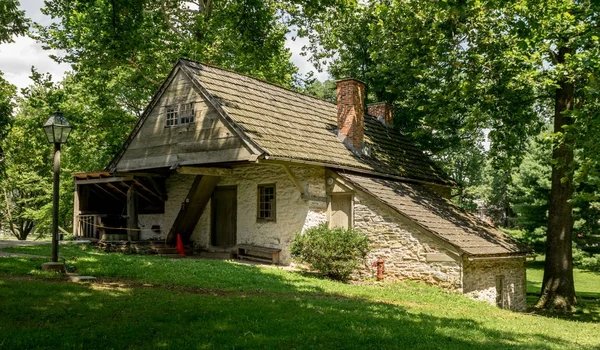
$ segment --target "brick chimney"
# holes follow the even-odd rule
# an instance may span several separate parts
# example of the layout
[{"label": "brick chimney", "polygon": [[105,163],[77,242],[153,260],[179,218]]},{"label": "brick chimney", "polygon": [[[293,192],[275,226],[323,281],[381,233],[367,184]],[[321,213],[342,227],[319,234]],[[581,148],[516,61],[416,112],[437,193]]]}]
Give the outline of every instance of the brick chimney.
[{"label": "brick chimney", "polygon": [[386,126],[393,127],[394,124],[393,119],[393,105],[389,103],[385,102],[376,102],[378,103],[367,104],[367,114],[371,116],[375,117]]},{"label": "brick chimney", "polygon": [[337,80],[337,116],[338,136],[345,136],[345,143],[356,150],[361,148],[364,136],[364,101],[365,85],[361,81],[351,78]]}]

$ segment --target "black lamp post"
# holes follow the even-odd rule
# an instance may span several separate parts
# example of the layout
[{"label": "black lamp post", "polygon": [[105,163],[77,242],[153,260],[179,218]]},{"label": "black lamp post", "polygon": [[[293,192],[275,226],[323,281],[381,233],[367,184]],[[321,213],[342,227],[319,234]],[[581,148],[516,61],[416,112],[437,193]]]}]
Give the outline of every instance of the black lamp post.
[{"label": "black lamp post", "polygon": [[59,204],[60,162],[60,152],[61,144],[66,143],[72,128],[70,124],[60,111],[56,111],[47,121],[43,127],[49,142],[54,145],[53,178],[53,196],[52,219],[52,263],[58,263],[58,220]]}]

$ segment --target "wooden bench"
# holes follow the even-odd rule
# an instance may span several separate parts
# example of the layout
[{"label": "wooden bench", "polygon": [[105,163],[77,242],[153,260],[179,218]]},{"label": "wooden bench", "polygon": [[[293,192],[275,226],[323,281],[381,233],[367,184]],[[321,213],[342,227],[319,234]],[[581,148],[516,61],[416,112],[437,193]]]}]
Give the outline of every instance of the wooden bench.
[{"label": "wooden bench", "polygon": [[237,255],[238,259],[243,259],[247,260],[260,262],[274,264],[279,264],[279,257],[281,249],[272,248],[256,246],[252,245],[242,244],[236,246],[237,250]]}]

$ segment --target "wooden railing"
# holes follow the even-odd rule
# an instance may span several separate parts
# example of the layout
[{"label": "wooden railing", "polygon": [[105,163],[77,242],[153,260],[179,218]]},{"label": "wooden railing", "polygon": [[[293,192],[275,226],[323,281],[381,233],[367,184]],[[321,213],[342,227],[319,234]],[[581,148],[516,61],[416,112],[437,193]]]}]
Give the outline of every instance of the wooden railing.
[{"label": "wooden railing", "polygon": [[79,228],[78,226],[77,236],[83,238],[89,238],[100,239],[100,231],[97,226],[100,226],[100,215],[90,214],[92,215],[84,215],[80,214],[78,216],[78,220]]}]

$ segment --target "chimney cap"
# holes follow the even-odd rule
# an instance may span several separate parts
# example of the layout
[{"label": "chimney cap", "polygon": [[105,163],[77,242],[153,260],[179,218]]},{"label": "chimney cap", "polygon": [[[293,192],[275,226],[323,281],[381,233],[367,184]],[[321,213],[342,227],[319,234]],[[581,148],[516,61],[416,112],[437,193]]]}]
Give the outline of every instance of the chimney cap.
[{"label": "chimney cap", "polygon": [[338,84],[346,81],[355,81],[360,83],[364,85],[367,85],[364,82],[358,79],[350,77],[346,77],[348,78],[344,78],[336,80],[336,84],[337,82]]}]

